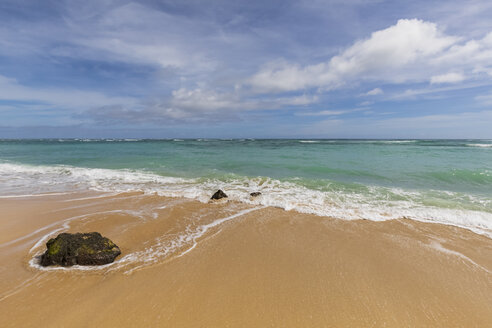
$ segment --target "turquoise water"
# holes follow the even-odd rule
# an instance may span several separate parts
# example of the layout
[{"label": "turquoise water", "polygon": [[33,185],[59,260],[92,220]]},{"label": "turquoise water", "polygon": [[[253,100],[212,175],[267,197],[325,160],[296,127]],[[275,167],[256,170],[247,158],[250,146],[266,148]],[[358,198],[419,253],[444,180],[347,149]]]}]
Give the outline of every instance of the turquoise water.
[{"label": "turquoise water", "polygon": [[[0,140],[0,193],[3,197],[36,193],[64,192],[79,188],[115,192],[136,190],[169,196],[188,197],[206,201],[215,188],[222,188],[235,200],[348,219],[362,218],[380,220],[407,217],[419,220],[447,223],[466,227],[486,234],[492,227],[492,140],[249,140],[175,140]],[[260,191],[264,194],[256,200],[249,197],[250,191]]]}]

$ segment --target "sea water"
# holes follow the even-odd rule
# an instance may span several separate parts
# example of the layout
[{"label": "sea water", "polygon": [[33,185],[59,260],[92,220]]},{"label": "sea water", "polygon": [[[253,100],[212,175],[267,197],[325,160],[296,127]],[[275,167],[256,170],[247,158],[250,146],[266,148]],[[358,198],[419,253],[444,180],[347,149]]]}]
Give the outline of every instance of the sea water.
[{"label": "sea water", "polygon": [[[0,140],[0,197],[25,197],[53,193],[62,193],[89,189],[104,192],[139,191],[173,197],[184,197],[206,202],[214,191],[220,188],[226,192],[231,200],[350,220],[355,219],[384,220],[403,218],[455,225],[492,237],[492,140],[326,140],[184,139],[156,140],[122,139],[56,139],[52,140]],[[262,196],[251,198],[249,193],[260,191]]]}]

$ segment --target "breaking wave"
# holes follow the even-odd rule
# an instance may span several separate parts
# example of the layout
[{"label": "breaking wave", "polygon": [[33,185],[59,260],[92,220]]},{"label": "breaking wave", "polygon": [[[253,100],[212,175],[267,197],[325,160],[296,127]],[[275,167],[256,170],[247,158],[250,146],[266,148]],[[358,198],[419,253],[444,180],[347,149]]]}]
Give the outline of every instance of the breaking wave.
[{"label": "breaking wave", "polygon": [[[184,178],[163,176],[143,171],[86,168],[66,166],[33,166],[20,164],[4,163],[0,166],[1,197],[27,197],[31,195],[70,192],[88,189],[103,192],[132,192],[136,191],[170,197],[182,197],[207,202],[216,189],[223,189],[229,195],[229,199],[253,205],[269,206],[346,220],[363,219],[378,221],[403,218],[454,225],[469,229],[478,233],[489,235],[492,231],[492,201],[489,197],[456,192],[433,190],[416,190],[356,184],[343,184],[327,180],[314,183],[298,178],[281,180],[265,177],[246,177],[234,175],[228,175],[221,178]],[[480,175],[473,175],[473,179],[492,179],[491,174],[487,171]],[[262,192],[261,196],[253,198],[248,194],[254,191]],[[467,173],[458,172],[463,179],[469,178]],[[30,193],[25,193],[28,185]]]}]

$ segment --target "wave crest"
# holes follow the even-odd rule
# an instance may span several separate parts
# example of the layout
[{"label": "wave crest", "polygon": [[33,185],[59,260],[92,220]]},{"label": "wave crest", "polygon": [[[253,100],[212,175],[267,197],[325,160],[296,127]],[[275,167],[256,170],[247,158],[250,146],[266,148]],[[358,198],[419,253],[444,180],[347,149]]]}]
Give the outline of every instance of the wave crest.
[{"label": "wave crest", "polygon": [[[377,186],[349,185],[326,181],[322,187],[305,184],[302,179],[279,180],[265,177],[251,178],[231,175],[222,179],[212,178],[202,178],[198,179],[170,177],[142,171],[85,168],[66,166],[34,166],[5,163],[0,165],[0,180],[2,193],[7,196],[26,195],[26,188],[33,194],[64,192],[87,189],[104,192],[141,192],[169,197],[182,197],[207,202],[214,191],[218,189],[224,189],[231,199],[249,204],[278,207],[289,210],[349,220],[364,219],[379,221],[405,217],[421,221],[451,224],[487,234],[492,230],[492,200],[488,197],[482,197],[461,193],[431,190],[426,191],[410,190]],[[262,195],[255,198],[248,196],[251,191],[260,191]]]}]

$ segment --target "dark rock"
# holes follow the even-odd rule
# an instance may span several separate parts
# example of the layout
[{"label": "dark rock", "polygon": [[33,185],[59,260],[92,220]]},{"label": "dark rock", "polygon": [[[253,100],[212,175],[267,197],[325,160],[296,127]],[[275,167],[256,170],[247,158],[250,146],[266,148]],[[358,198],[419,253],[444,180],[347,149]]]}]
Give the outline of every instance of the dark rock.
[{"label": "dark rock", "polygon": [[249,196],[256,197],[261,195],[261,192],[253,192],[249,194],[251,195]]},{"label": "dark rock", "polygon": [[229,197],[220,189],[214,193],[211,198],[212,200],[216,200]]},{"label": "dark rock", "polygon": [[55,238],[50,239],[46,244],[47,248],[46,252],[41,257],[41,265],[45,266],[56,265],[66,266],[79,265],[103,265],[113,262],[116,257],[121,254],[120,249],[110,240],[97,232],[89,233],[77,233],[73,234],[67,233],[61,233]]}]

